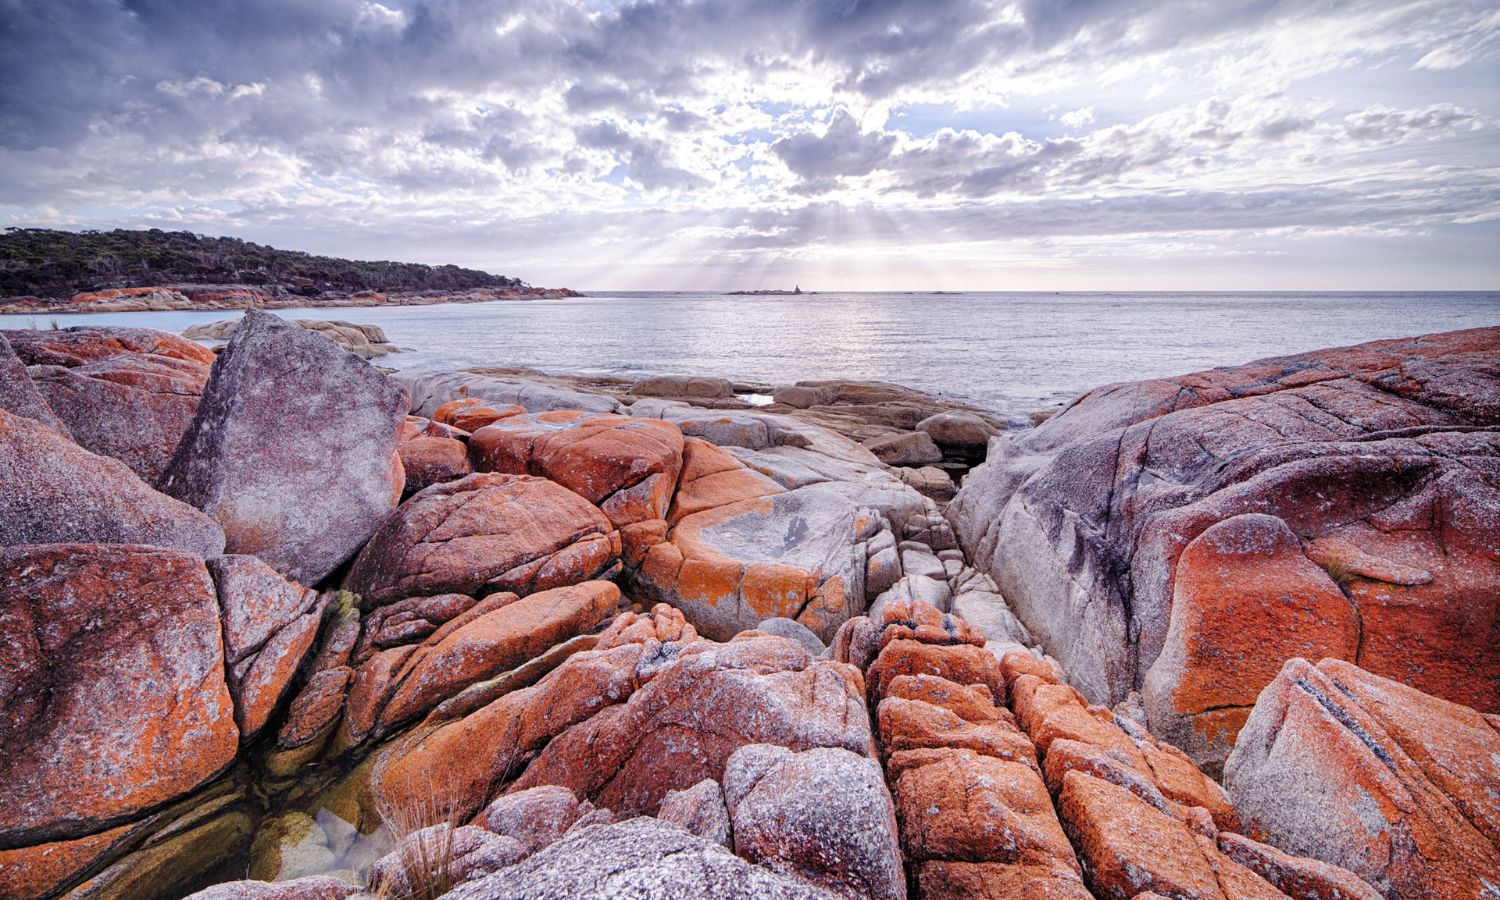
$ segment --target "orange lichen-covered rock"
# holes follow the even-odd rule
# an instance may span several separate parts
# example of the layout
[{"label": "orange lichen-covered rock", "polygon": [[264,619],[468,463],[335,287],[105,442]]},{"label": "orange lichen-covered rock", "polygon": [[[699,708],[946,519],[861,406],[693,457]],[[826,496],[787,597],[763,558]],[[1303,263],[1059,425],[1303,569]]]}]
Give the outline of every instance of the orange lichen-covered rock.
[{"label": "orange lichen-covered rock", "polygon": [[1297,538],[1283,519],[1251,512],[1215,524],[1191,542],[1178,558],[1170,623],[1162,651],[1145,676],[1143,695],[1153,731],[1188,751],[1196,763],[1217,773],[1258,694],[1275,676],[1285,658],[1353,658],[1358,648],[1360,624],[1354,606],[1324,569],[1307,558]]},{"label": "orange lichen-covered rock", "polygon": [[476,397],[461,397],[441,404],[431,413],[431,420],[440,424],[451,425],[453,416],[461,410],[482,406],[484,401]]},{"label": "orange lichen-covered rock", "polygon": [[1345,661],[1325,660],[1316,665],[1294,658],[1260,696],[1225,767],[1225,784],[1249,835],[1289,853],[1307,856],[1347,869],[1390,897],[1471,898],[1485,896],[1500,879],[1500,800],[1500,732],[1493,718],[1365,671]]},{"label": "orange lichen-covered rock", "polygon": [[661,420],[567,410],[503,418],[474,432],[468,445],[476,470],[543,476],[561,484],[600,508],[617,527],[637,521],[665,518],[682,464],[683,440],[680,430]]},{"label": "orange lichen-covered rock", "polygon": [[0,332],[0,411],[34,420],[65,437],[70,436],[67,427],[53,412],[37,390],[24,364],[16,355],[4,335]]},{"label": "orange lichen-covered rock", "polygon": [[899,639],[886,644],[866,673],[867,688],[872,701],[877,702],[884,695],[887,684],[899,676],[920,675],[935,675],[959,684],[983,685],[996,700],[1005,700],[1004,678],[995,657],[978,647],[968,644],[948,646],[930,644],[908,639]]},{"label": "orange lichen-covered rock", "polygon": [[1060,666],[1050,657],[1038,657],[1028,652],[1017,650],[1012,650],[1000,655],[1001,666],[1008,688],[1022,675],[1032,675],[1044,682],[1058,684],[1065,683],[1066,677]]},{"label": "orange lichen-covered rock", "polygon": [[923,702],[944,708],[966,721],[980,724],[1001,721],[1015,728],[1015,721],[1009,710],[996,706],[988,688],[978,685],[962,685],[934,674],[899,675],[887,683],[884,696],[886,700],[894,698]]},{"label": "orange lichen-covered rock", "polygon": [[33,381],[50,409],[64,422],[75,441],[92,452],[122,460],[144,480],[153,483],[161,476],[194,416],[210,370],[204,363],[134,352],[95,359],[73,368],[49,367],[33,369]]},{"label": "orange lichen-covered rock", "polygon": [[103,327],[77,326],[63,329],[33,330],[11,330],[3,332],[19,357],[28,365],[53,365],[73,367],[95,360],[129,353],[146,354],[209,365],[215,361],[215,353],[195,342],[170,333],[147,328],[116,326]]},{"label": "orange lichen-covered rock", "polygon": [[651,680],[622,703],[565,732],[548,744],[515,783],[516,791],[541,784],[559,784],[601,806],[623,813],[651,813],[669,791],[686,788],[706,778],[720,780],[728,757],[745,744],[766,743],[802,750],[818,747],[838,747],[873,757],[873,740],[860,689],[859,673],[844,664],[813,658],[800,645],[786,639],[754,634],[726,644],[701,641],[681,645],[649,643],[664,648],[641,662],[659,666]]},{"label": "orange lichen-covered rock", "polygon": [[904,751],[893,755],[891,771],[903,845],[910,868],[925,898],[992,897],[1052,897],[1082,900],[1088,897],[1074,852],[1058,820],[1044,784],[1033,765],[954,749]]},{"label": "orange lichen-covered rock", "polygon": [[366,609],[414,595],[456,592],[478,596],[505,591],[528,593],[589,580],[609,571],[616,564],[620,550],[620,537],[600,511],[572,492],[546,479],[493,473],[477,473],[458,480],[429,487],[406,502],[384,522],[358,556],[345,581],[346,588],[359,594]]},{"label": "orange lichen-covered rock", "polygon": [[889,754],[907,750],[944,747],[968,750],[982,755],[1036,764],[1034,745],[1007,718],[998,717],[986,722],[969,721],[951,710],[925,701],[888,696],[878,705],[877,718],[883,752]]},{"label": "orange lichen-covered rock", "polygon": [[784,488],[768,477],[749,468],[729,452],[701,439],[692,437],[684,439],[682,469],[667,517],[672,524],[689,515],[744,500],[784,492]]},{"label": "orange lichen-covered rock", "polygon": [[[1226,709],[1216,722],[1207,698],[1220,693],[1238,707],[1299,641],[1340,648],[1349,633],[1328,586],[1288,554],[1272,554],[1288,582],[1281,592],[1268,576],[1249,597],[1236,585],[1216,599],[1209,585],[1218,564],[1206,558],[1181,566],[1187,546],[1217,524],[1248,513],[1279,517],[1299,540],[1307,557],[1341,586],[1358,627],[1354,662],[1370,671],[1483,711],[1500,712],[1500,563],[1495,552],[1500,521],[1500,489],[1492,475],[1500,456],[1500,378],[1493,363],[1500,350],[1500,328],[1489,327],[1322,350],[1176,377],[1098,387],[1034,430],[996,444],[987,461],[968,475],[947,514],[975,566],[992,577],[1022,623],[1093,703],[1116,704],[1139,685],[1164,651],[1173,623],[1180,621],[1181,666],[1168,660],[1157,709],[1167,710],[1182,683],[1184,708],[1210,733],[1218,754],[1229,748],[1240,711]],[[1185,575],[1204,589],[1189,591],[1204,612],[1177,609],[1177,579]],[[1247,680],[1236,685],[1228,659],[1238,657]],[[1216,628],[1212,619],[1228,614],[1233,628]],[[1182,744],[1197,759],[1208,759],[1197,747]],[[1198,664],[1210,671],[1195,682]]]},{"label": "orange lichen-covered rock", "polygon": [[699,631],[714,639],[726,639],[769,618],[792,618],[810,629],[822,640],[830,639],[840,625],[865,607],[866,543],[880,531],[884,521],[829,486],[816,484],[735,502],[683,516],[670,529],[666,541],[650,548],[631,582],[642,595],[680,607]]},{"label": "orange lichen-covered rock", "polygon": [[200,558],[178,551],[124,545],[44,545],[0,549],[0,646],[7,648],[0,664],[0,682],[8,686],[0,700],[0,765],[7,786],[0,793],[0,843],[8,847],[83,837],[188,793],[227,767],[235,757],[239,736],[225,676],[219,612],[213,584]]},{"label": "orange lichen-covered rock", "polygon": [[1214,840],[1192,831],[1186,823],[1158,810],[1123,787],[1074,770],[1065,775],[1057,806],[1065,827],[1084,864],[1089,886],[1098,897],[1125,900],[1147,890],[1168,896],[1212,900],[1283,900],[1285,895],[1255,873],[1218,852]]},{"label": "orange lichen-covered rock", "polygon": [[498,407],[482,405],[465,407],[454,411],[448,420],[448,424],[471,434],[486,426],[502,419],[523,415],[527,412],[526,408],[518,404],[509,404]]},{"label": "orange lichen-covered rock", "polygon": [[915,599],[899,599],[883,605],[878,623],[882,630],[880,639],[882,646],[894,640],[908,639],[936,645],[968,644],[983,648],[986,642],[984,634],[959,617],[942,612],[930,603]]},{"label": "orange lichen-covered rock", "polygon": [[397,448],[406,476],[404,492],[409,495],[435,484],[455,480],[472,473],[466,443],[455,438],[425,432],[399,442]]},{"label": "orange lichen-covered rock", "polygon": [[387,816],[403,809],[431,809],[436,816],[465,822],[487,805],[505,784],[525,769],[525,761],[565,731],[630,696],[650,671],[651,661],[643,659],[647,647],[633,642],[608,649],[582,652],[571,657],[532,686],[506,694],[459,719],[422,724],[379,753],[372,772],[371,790],[377,809]]},{"label": "orange lichen-covered rock", "polygon": [[513,594],[492,595],[440,626],[419,645],[381,650],[359,668],[350,691],[345,726],[352,744],[384,733],[421,715],[468,686],[517,667],[551,647],[592,628],[618,607],[620,590],[610,582],[594,581],[536,593],[519,599]]},{"label": "orange lichen-covered rock", "polygon": [[1255,872],[1289,896],[1301,900],[1384,900],[1379,892],[1349,871],[1317,860],[1289,855],[1273,847],[1257,842],[1238,834],[1223,832],[1217,838],[1219,850],[1234,861]]},{"label": "orange lichen-covered rock", "polygon": [[90,453],[36,420],[0,410],[0,515],[0,545],[76,542],[136,544],[178,548],[210,559],[223,553],[225,536],[217,523],[196,509],[153,490],[121,462]]}]

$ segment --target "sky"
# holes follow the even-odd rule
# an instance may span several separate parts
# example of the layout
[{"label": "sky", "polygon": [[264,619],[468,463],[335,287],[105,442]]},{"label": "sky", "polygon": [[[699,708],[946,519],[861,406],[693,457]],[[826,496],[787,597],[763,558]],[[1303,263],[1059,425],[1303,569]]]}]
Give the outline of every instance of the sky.
[{"label": "sky", "polygon": [[623,3],[606,0],[0,0],[0,226],[157,228],[236,237],[320,254],[474,266],[542,285],[583,289],[1026,290],[1500,290],[1500,3],[1447,0],[1181,0],[1154,4],[1124,0],[663,0]]}]

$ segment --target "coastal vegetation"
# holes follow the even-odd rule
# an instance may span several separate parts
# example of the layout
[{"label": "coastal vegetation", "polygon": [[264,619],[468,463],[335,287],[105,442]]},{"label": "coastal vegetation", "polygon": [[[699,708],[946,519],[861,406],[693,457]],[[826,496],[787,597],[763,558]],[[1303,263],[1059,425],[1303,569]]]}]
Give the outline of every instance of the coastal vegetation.
[{"label": "coastal vegetation", "polygon": [[390,261],[359,261],[286,250],[229,237],[211,237],[184,231],[143,230],[79,231],[13,227],[0,234],[0,296],[67,298],[78,292],[172,284],[229,284],[282,287],[291,293],[311,296],[326,292],[465,291],[479,289],[513,289],[527,286],[519,279],[451,265],[434,266]]}]

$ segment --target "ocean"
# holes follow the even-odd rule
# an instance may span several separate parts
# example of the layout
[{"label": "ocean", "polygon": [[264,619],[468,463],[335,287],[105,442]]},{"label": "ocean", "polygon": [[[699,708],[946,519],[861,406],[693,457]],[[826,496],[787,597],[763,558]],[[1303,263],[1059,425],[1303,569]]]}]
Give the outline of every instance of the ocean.
[{"label": "ocean", "polygon": [[[895,382],[991,409],[1021,423],[1029,412],[1053,407],[1100,384],[1164,376],[1332,346],[1500,323],[1500,292],[1408,293],[826,293],[797,296],[727,296],[715,293],[616,292],[575,299],[404,307],[281,311],[286,317],[340,319],[379,326],[406,352],[383,357],[382,366],[434,370],[498,364],[526,365],[548,372],[644,377],[649,374],[698,374],[777,385],[815,379],[851,379]],[[0,316],[0,329],[126,323],[177,332],[192,324],[228,318],[230,311]]]}]

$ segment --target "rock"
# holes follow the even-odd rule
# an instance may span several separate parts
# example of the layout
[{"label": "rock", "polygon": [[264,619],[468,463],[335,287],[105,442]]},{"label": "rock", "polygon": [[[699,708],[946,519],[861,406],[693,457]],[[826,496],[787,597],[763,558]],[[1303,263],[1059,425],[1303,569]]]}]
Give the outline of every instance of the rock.
[{"label": "rock", "polygon": [[521,599],[512,594],[493,595],[445,623],[417,647],[397,647],[377,653],[357,669],[348,697],[344,726],[351,744],[383,735],[427,712],[465,688],[515,668],[543,654],[546,650],[594,627],[616,609],[621,594],[610,582],[595,581],[536,593]]},{"label": "rock", "polygon": [[184,893],[183,888],[200,882],[219,860],[230,858],[242,852],[251,832],[251,819],[242,811],[229,811],[218,815],[204,816],[191,813],[170,824],[149,839],[145,845],[80,884],[67,895],[82,900],[125,900],[138,897],[174,897]]},{"label": "rock", "polygon": [[1218,849],[1233,861],[1255,872],[1288,896],[1313,900],[1383,900],[1381,894],[1351,872],[1316,860],[1292,856],[1229,831],[1218,834]]},{"label": "rock", "polygon": [[951,602],[951,612],[984,634],[987,640],[996,644],[1011,642],[1025,646],[1034,643],[1030,633],[1014,614],[1003,596],[993,591],[976,590],[959,593]]},{"label": "rock", "polygon": [[804,625],[788,618],[771,618],[758,623],[757,629],[767,634],[786,638],[794,641],[801,645],[811,654],[815,656],[822,654],[826,649],[822,641]]},{"label": "rock", "polygon": [[3,333],[0,333],[0,410],[37,421],[65,437],[70,437],[67,427],[54,413],[37,390],[28,373],[25,365],[16,355]]},{"label": "rock", "polygon": [[207,563],[215,583],[223,622],[224,644],[230,692],[234,700],[236,721],[243,740],[248,741],[261,731],[277,708],[316,639],[326,606],[315,592],[288,581],[254,556],[226,555]]},{"label": "rock", "polygon": [[822,484],[733,502],[683,516],[671,528],[665,541],[651,546],[630,581],[642,596],[681,608],[700,633],[724,640],[769,618],[792,618],[810,629],[821,640],[830,638],[844,620],[863,611],[866,595],[867,546],[886,527],[882,518]]},{"label": "rock", "polygon": [[637,818],[625,822],[580,829],[524,861],[485,878],[470,882],[445,895],[448,900],[487,900],[498,897],[604,897],[634,900],[668,897],[754,897],[772,900],[825,900],[832,895],[804,883],[747,863],[716,843],[692,835],[678,827],[653,818]]},{"label": "rock", "polygon": [[43,544],[70,542],[137,544],[175,548],[212,558],[224,552],[224,535],[217,523],[192,507],[152,490],[121,462],[91,454],[39,422],[0,410],[0,485],[0,545]]},{"label": "rock", "polygon": [[214,354],[200,345],[171,333],[145,328],[117,326],[102,327],[77,326],[64,329],[40,330],[15,330],[0,332],[11,344],[18,356],[28,365],[75,367],[96,360],[124,354],[146,354],[210,365],[216,360]]},{"label": "rock", "polygon": [[545,784],[563,785],[582,798],[620,813],[654,813],[668,792],[688,787],[706,778],[720,780],[728,757],[747,744],[768,743],[800,750],[837,746],[865,756],[873,755],[872,738],[856,672],[842,664],[814,658],[798,645],[785,639],[753,634],[726,644],[699,641],[679,646],[652,678],[622,703],[567,730],[548,743],[515,782],[514,791]]},{"label": "rock", "polygon": [[91,452],[119,459],[149,483],[154,483],[161,475],[194,415],[210,368],[199,362],[146,354],[122,354],[89,361],[74,368],[39,366],[30,370],[38,392],[67,427],[74,440]]},{"label": "rock", "polygon": [[457,826],[441,823],[412,832],[403,837],[392,852],[375,863],[371,870],[368,883],[370,890],[383,897],[434,897],[448,892],[454,887],[473,881],[520,861],[523,857],[520,845],[515,841],[474,826]]},{"label": "rock", "polygon": [[742,747],[731,756],[724,769],[724,796],[730,812],[735,854],[781,874],[797,877],[841,896],[852,898],[906,898],[906,889],[894,810],[879,763],[841,748],[822,748],[796,753],[784,747],[755,744]]},{"label": "rock", "polygon": [[774,403],[782,404],[799,409],[805,409],[815,406],[832,404],[838,397],[838,389],[831,387],[813,387],[797,385],[776,388],[772,394]]},{"label": "rock", "polygon": [[663,375],[651,377],[637,381],[631,387],[628,393],[638,396],[705,399],[732,399],[734,395],[733,386],[730,381],[719,378]]},{"label": "rock", "polygon": [[[1489,624],[1500,618],[1500,569],[1492,550],[1500,514],[1500,490],[1478,473],[1493,468],[1500,455],[1500,391],[1492,363],[1500,347],[1500,328],[1486,328],[1319,351],[1167,379],[1107,386],[1090,392],[1034,430],[994,440],[987,462],[970,472],[947,513],[976,567],[991,575],[1019,618],[1092,702],[1114,704],[1139,685],[1165,647],[1186,546],[1219,522],[1247,513],[1279,517],[1346,596],[1362,627],[1355,662],[1371,671],[1482,710],[1500,711],[1500,659]],[[1283,661],[1284,640],[1226,645],[1231,653],[1245,653],[1244,672],[1257,678]],[[1271,604],[1238,613],[1238,634],[1270,633],[1287,615],[1283,604]],[[1190,702],[1185,713],[1203,721],[1206,742],[1220,753],[1233,742],[1233,712],[1208,717]],[[1248,677],[1232,702],[1257,688]],[[1212,659],[1207,647],[1184,666]],[[1193,679],[1187,671],[1162,683]]]},{"label": "rock", "polygon": [[1355,607],[1323,569],[1304,556],[1300,542],[1282,519],[1252,512],[1220,521],[1193,540],[1180,555],[1174,584],[1171,621],[1161,653],[1146,674],[1143,695],[1152,730],[1188,751],[1196,764],[1217,775],[1258,693],[1275,678],[1283,660],[1295,657],[1352,659],[1358,651],[1360,625]]},{"label": "rock", "polygon": [[[380,357],[401,350],[389,342],[382,329],[373,325],[362,325],[336,320],[288,319],[289,323],[303,329],[328,337],[344,349],[364,359]],[[228,341],[235,334],[243,319],[229,319],[215,322],[192,325],[182,332],[182,337],[194,340],[213,340]]]},{"label": "rock", "polygon": [[468,457],[468,447],[463,441],[449,437],[423,433],[413,438],[402,440],[396,445],[405,475],[404,493],[409,496],[432,485],[456,480],[472,473],[473,469]]},{"label": "rock", "polygon": [[956,494],[957,488],[949,474],[943,469],[931,465],[918,468],[902,467],[895,470],[904,483],[923,495],[944,502],[951,500]]},{"label": "rock", "polygon": [[406,502],[383,523],[358,556],[345,581],[345,588],[360,595],[362,607],[370,608],[415,595],[454,592],[478,596],[507,591],[524,594],[577,583],[604,575],[616,564],[620,551],[620,537],[600,511],[576,494],[552,482],[531,476],[479,473],[427,488]]},{"label": "rock", "polygon": [[1088,884],[1096,896],[1126,900],[1144,891],[1154,891],[1170,897],[1210,898],[1214,900],[1282,900],[1286,896],[1255,873],[1218,852],[1214,840],[1192,831],[1187,824],[1159,811],[1121,787],[1077,771],[1067,773],[1057,803],[1064,825],[1084,864]]},{"label": "rock", "polygon": [[1484,897],[1496,882],[1488,873],[1500,872],[1500,807],[1493,787],[1500,782],[1500,729],[1493,718],[1330,658],[1314,665],[1294,658],[1260,695],[1225,766],[1225,785],[1249,835],[1289,853],[1306,856],[1349,870],[1385,895],[1395,897]]},{"label": "rock", "polygon": [[556,842],[583,817],[594,811],[592,804],[578,799],[570,790],[558,786],[546,785],[501,796],[488,806],[477,820],[489,831],[516,841],[520,850],[519,858],[524,858]]},{"label": "rock", "polygon": [[1000,431],[975,414],[958,411],[948,411],[935,414],[917,423],[916,430],[927,434],[939,448],[945,452],[976,462],[983,460],[990,439]]},{"label": "rock", "polygon": [[1046,788],[1032,765],[953,749],[907,751],[891,759],[903,845],[923,898],[1039,896],[1084,900],[1088,898],[1074,853],[1052,807]]},{"label": "rock", "polygon": [[581,391],[540,375],[494,376],[464,372],[432,373],[400,370],[389,377],[410,391],[411,411],[419,415],[431,416],[437,408],[450,401],[462,398],[478,398],[486,405],[499,409],[515,404],[530,412],[543,412],[551,410],[576,410],[611,413],[621,412],[622,406],[612,397]]},{"label": "rock", "polygon": [[696,836],[731,849],[734,848],[731,822],[720,785],[712,779],[704,779],[691,787],[668,792],[660,805],[657,816],[663,821],[678,825]]},{"label": "rock", "polygon": [[0,842],[9,847],[90,835],[188,793],[226,768],[235,758],[239,736],[224,678],[224,662],[215,589],[200,558],[181,551],[141,547],[61,544],[0,549],[0,645],[7,647],[0,683],[7,685],[0,714],[0,767],[8,784],[0,796]]},{"label": "rock", "polygon": [[[251,310],[215,364],[196,415],[161,481],[162,490],[206,511],[224,526],[229,552],[256,554],[278,571],[303,584],[315,585],[356,552],[397,504],[404,481],[395,444],[407,407],[406,395],[366,362],[341,352],[326,341],[273,316]],[[288,415],[288,397],[295,401],[295,414]]]},{"label": "rock", "polygon": [[866,442],[865,446],[883,463],[893,466],[922,466],[940,462],[943,458],[942,452],[926,432],[908,432],[900,434],[879,438]]},{"label": "rock", "polygon": [[311,876],[282,882],[242,881],[220,883],[190,895],[188,900],[340,900],[359,891],[358,887],[338,878],[329,876]]},{"label": "rock", "polygon": [[680,431],[665,422],[610,415],[590,415],[576,411],[553,412],[504,418],[475,432],[468,445],[477,470],[543,476],[573,491],[601,509],[617,527],[644,520],[665,518],[682,465],[683,439]]},{"label": "rock", "polygon": [[874,701],[884,694],[886,683],[902,675],[936,675],[959,684],[980,684],[987,688],[995,699],[1004,702],[1005,684],[998,662],[992,655],[973,645],[940,646],[909,639],[896,639],[886,644],[865,675],[870,696]]}]

